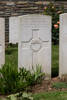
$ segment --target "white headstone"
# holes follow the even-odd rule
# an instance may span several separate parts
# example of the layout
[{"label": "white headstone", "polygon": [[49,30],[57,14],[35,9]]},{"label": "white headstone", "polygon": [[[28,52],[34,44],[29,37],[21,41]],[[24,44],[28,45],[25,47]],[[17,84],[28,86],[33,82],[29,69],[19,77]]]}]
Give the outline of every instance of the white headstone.
[{"label": "white headstone", "polygon": [[19,29],[19,21],[18,17],[10,17],[9,20],[9,43],[15,44],[18,43],[18,39]]},{"label": "white headstone", "polygon": [[19,17],[20,19],[20,30],[19,41],[18,52],[19,68],[24,67],[29,70],[32,70],[32,65],[34,68],[35,69],[36,69],[36,65],[42,65],[42,66],[43,73],[44,71],[46,75],[49,79],[51,76],[51,17],[49,16],[43,15],[39,15],[34,14],[30,15],[25,15],[21,17]]},{"label": "white headstone", "polygon": [[5,19],[4,18],[0,18],[0,69],[2,66],[3,65],[5,64]]},{"label": "white headstone", "polygon": [[60,17],[60,48],[59,52],[60,56],[59,59],[60,57],[59,62],[59,75],[60,77],[64,75],[67,75],[67,13],[63,13],[65,14],[61,14]]}]

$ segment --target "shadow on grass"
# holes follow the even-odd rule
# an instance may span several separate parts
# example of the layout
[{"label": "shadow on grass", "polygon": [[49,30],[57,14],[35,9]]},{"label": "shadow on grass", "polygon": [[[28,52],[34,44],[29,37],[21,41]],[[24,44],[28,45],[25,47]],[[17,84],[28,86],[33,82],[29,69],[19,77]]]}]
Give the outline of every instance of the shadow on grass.
[{"label": "shadow on grass", "polygon": [[57,45],[53,45],[52,48],[52,77],[54,77],[58,76],[59,72],[59,46]]}]

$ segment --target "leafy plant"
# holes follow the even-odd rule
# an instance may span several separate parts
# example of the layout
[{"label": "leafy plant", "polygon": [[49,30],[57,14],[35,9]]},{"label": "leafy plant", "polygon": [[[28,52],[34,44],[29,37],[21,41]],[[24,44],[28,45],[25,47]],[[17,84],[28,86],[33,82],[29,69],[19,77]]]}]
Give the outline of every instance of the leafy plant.
[{"label": "leafy plant", "polygon": [[33,70],[33,73],[32,73],[24,68],[20,69],[19,73],[16,66],[13,65],[15,64],[10,65],[12,64],[7,64],[3,66],[1,70],[0,68],[0,94],[10,94],[22,91],[26,91],[28,87],[33,85],[36,84],[41,81],[44,75],[45,74],[41,72],[41,66],[36,66],[36,71],[34,72]]},{"label": "leafy plant", "polygon": [[24,92],[23,93],[19,93],[11,95],[10,95],[6,98],[9,100],[33,100],[32,94]]},{"label": "leafy plant", "polygon": [[26,81],[27,86],[33,85],[39,83],[43,80],[44,77],[45,79],[45,73],[43,73],[41,69],[42,69],[42,66],[38,65],[36,65],[36,67],[35,71],[33,67],[32,70],[32,74],[31,72],[26,70],[27,69],[22,68],[24,69],[20,69],[20,77],[23,81],[24,78],[25,83]]},{"label": "leafy plant", "polygon": [[11,93],[16,92],[18,85],[19,85],[18,82],[19,81],[17,68],[15,66],[13,67],[9,64],[5,65],[1,68],[3,69],[0,69],[0,92],[4,94],[5,93]]},{"label": "leafy plant", "polygon": [[36,70],[34,70],[34,79],[36,83],[40,83],[43,79],[44,77],[45,79],[45,73],[42,72],[42,66],[38,64],[37,66],[36,64]]}]

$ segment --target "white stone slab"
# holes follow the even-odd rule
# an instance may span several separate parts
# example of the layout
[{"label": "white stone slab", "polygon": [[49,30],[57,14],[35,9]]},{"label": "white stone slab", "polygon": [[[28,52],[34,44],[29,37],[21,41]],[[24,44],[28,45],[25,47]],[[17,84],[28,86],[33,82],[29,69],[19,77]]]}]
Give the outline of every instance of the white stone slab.
[{"label": "white stone slab", "polygon": [[9,20],[9,43],[15,44],[18,43],[18,39],[19,31],[19,21],[18,17],[10,17]]},{"label": "white stone slab", "polygon": [[61,14],[60,17],[60,44],[59,55],[60,53],[59,62],[59,75],[60,77],[67,74],[67,13],[63,13],[65,14]]},{"label": "white stone slab", "polygon": [[0,69],[5,63],[5,19],[4,18],[0,18]]},{"label": "white stone slab", "polygon": [[20,32],[19,39],[18,54],[18,58],[19,68],[24,67],[29,70],[32,70],[32,66],[33,66],[35,70],[36,68],[36,66],[37,64],[42,65],[42,71],[45,72],[46,76],[50,78],[51,76],[51,17],[49,16],[43,15],[39,15],[34,14],[30,15],[26,15],[19,17],[20,21]]}]

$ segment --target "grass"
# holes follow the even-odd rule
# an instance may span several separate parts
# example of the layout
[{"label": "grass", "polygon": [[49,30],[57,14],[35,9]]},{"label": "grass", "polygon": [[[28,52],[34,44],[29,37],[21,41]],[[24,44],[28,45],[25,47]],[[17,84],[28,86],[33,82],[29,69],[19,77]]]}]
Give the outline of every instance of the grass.
[{"label": "grass", "polygon": [[52,77],[58,76],[59,70],[59,46],[57,45],[53,45],[52,48]]},{"label": "grass", "polygon": [[33,98],[34,96],[34,100],[67,100],[67,92],[61,92],[63,91],[59,92],[61,91],[57,92],[50,92],[44,93],[34,94]]},{"label": "grass", "polygon": [[67,90],[67,83],[63,82],[54,82],[52,85],[53,88],[59,89],[66,88]]},{"label": "grass", "polygon": [[[6,56],[5,56],[5,59],[6,61],[5,61],[5,66],[6,64],[11,64],[13,68],[15,66],[18,67],[18,48],[17,47],[9,47],[6,49]],[[15,65],[13,66],[13,65]]]},{"label": "grass", "polygon": [[[32,100],[67,100],[67,92],[59,91],[55,91],[57,92],[47,92],[43,93],[33,94],[33,99],[29,99]],[[6,100],[6,98],[5,97],[1,97],[0,100]],[[16,100],[14,98],[10,100]],[[29,100],[27,99],[22,99],[25,100]]]}]

